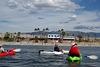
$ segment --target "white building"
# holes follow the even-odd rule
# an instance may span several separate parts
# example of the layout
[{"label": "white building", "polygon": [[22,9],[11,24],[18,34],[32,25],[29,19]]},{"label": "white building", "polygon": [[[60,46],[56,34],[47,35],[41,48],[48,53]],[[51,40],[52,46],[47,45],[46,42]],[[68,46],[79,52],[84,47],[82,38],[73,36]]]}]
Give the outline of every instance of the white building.
[{"label": "white building", "polygon": [[[59,34],[48,34],[48,39],[55,40],[61,39],[62,37],[61,35],[61,38]],[[74,41],[75,39],[75,37],[71,36],[67,36],[63,37],[63,40],[68,41]]]},{"label": "white building", "polygon": [[59,34],[48,34],[48,38],[55,38],[59,39],[60,38]]}]

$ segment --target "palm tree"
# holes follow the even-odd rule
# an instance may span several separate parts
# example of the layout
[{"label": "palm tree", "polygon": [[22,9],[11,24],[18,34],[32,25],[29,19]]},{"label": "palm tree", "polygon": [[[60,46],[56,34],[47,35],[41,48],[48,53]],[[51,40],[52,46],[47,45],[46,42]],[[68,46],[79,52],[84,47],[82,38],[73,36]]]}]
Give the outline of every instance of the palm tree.
[{"label": "palm tree", "polygon": [[75,34],[74,33],[71,35],[75,37]]},{"label": "palm tree", "polygon": [[[60,32],[62,31],[58,30],[59,34],[59,37],[61,37],[60,34]],[[60,38],[59,38],[59,42],[61,42]]]},{"label": "palm tree", "polygon": [[66,34],[63,30],[62,35],[62,41],[63,43],[63,38]]},{"label": "palm tree", "polygon": [[[61,29],[62,34],[64,31],[64,29]],[[63,33],[62,35],[62,42],[63,40]]]},{"label": "palm tree", "polygon": [[81,32],[82,37],[82,41],[84,41],[83,34],[85,33]]},{"label": "palm tree", "polygon": [[38,28],[37,27],[38,34],[39,36],[39,33],[40,29]]},{"label": "palm tree", "polygon": [[90,40],[90,36],[91,35],[87,34],[88,38],[87,39],[88,43]]},{"label": "palm tree", "polygon": [[43,32],[45,32],[45,29],[43,29]]},{"label": "palm tree", "polygon": [[48,28],[44,29],[47,31],[47,35],[48,37],[48,33],[49,29]]},{"label": "palm tree", "polygon": [[43,29],[44,35],[45,33],[45,29]]},{"label": "palm tree", "polygon": [[37,31],[37,28],[35,28],[34,31]]},{"label": "palm tree", "polygon": [[34,32],[32,32],[33,37],[34,39]]},{"label": "palm tree", "polygon": [[74,33],[71,35],[75,38],[74,41],[76,41],[77,40]]},{"label": "palm tree", "polygon": [[[37,28],[35,28],[34,31],[37,32]],[[36,35],[37,37],[37,34]]]},{"label": "palm tree", "polygon": [[95,34],[95,43],[96,41],[96,32]]},{"label": "palm tree", "polygon": [[69,33],[67,33],[67,36],[69,36]]},{"label": "palm tree", "polygon": [[45,35],[43,31],[41,34],[42,34],[42,37]]},{"label": "palm tree", "polygon": [[8,40],[10,36],[11,35],[7,32],[6,31],[4,38],[4,40],[8,41]]},{"label": "palm tree", "polygon": [[78,36],[79,40],[80,43],[81,41],[82,35],[79,34]]},{"label": "palm tree", "polygon": [[85,33],[85,42],[87,42],[87,33]]},{"label": "palm tree", "polygon": [[19,32],[17,33],[18,43],[19,41],[21,32]]},{"label": "palm tree", "polygon": [[64,29],[61,29],[62,32],[64,32]]}]

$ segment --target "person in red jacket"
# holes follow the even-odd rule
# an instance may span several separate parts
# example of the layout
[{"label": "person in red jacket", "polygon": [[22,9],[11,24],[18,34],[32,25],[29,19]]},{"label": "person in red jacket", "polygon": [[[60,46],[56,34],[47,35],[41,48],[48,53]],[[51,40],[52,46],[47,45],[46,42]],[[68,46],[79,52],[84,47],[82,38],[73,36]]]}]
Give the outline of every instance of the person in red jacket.
[{"label": "person in red jacket", "polygon": [[75,57],[80,57],[81,55],[79,51],[76,43],[73,43],[69,52],[68,56],[73,56],[71,57],[77,56]]}]

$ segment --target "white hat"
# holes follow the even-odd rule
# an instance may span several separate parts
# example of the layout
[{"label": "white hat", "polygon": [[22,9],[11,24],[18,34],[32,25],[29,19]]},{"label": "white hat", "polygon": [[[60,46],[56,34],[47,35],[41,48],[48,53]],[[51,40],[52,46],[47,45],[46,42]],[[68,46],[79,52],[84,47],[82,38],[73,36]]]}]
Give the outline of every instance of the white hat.
[{"label": "white hat", "polygon": [[72,46],[76,44],[74,43],[72,43]]}]

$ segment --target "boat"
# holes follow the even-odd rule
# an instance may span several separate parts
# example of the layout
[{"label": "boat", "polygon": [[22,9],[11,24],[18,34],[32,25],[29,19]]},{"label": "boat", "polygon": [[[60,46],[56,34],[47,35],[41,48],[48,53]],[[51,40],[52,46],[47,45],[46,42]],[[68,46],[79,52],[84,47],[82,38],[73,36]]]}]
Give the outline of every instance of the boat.
[{"label": "boat", "polygon": [[65,54],[69,52],[68,50],[63,50],[60,52],[55,51],[51,51],[39,50],[39,54],[46,55],[60,55]]},{"label": "boat", "polygon": [[0,53],[0,57],[6,56],[9,55],[14,55],[15,54],[15,50],[14,52],[15,49],[10,49],[12,50],[9,50],[5,53]]},{"label": "boat", "polygon": [[66,60],[70,62],[78,62],[82,60],[82,56],[78,57],[74,56],[75,57],[69,56],[68,56]]}]

